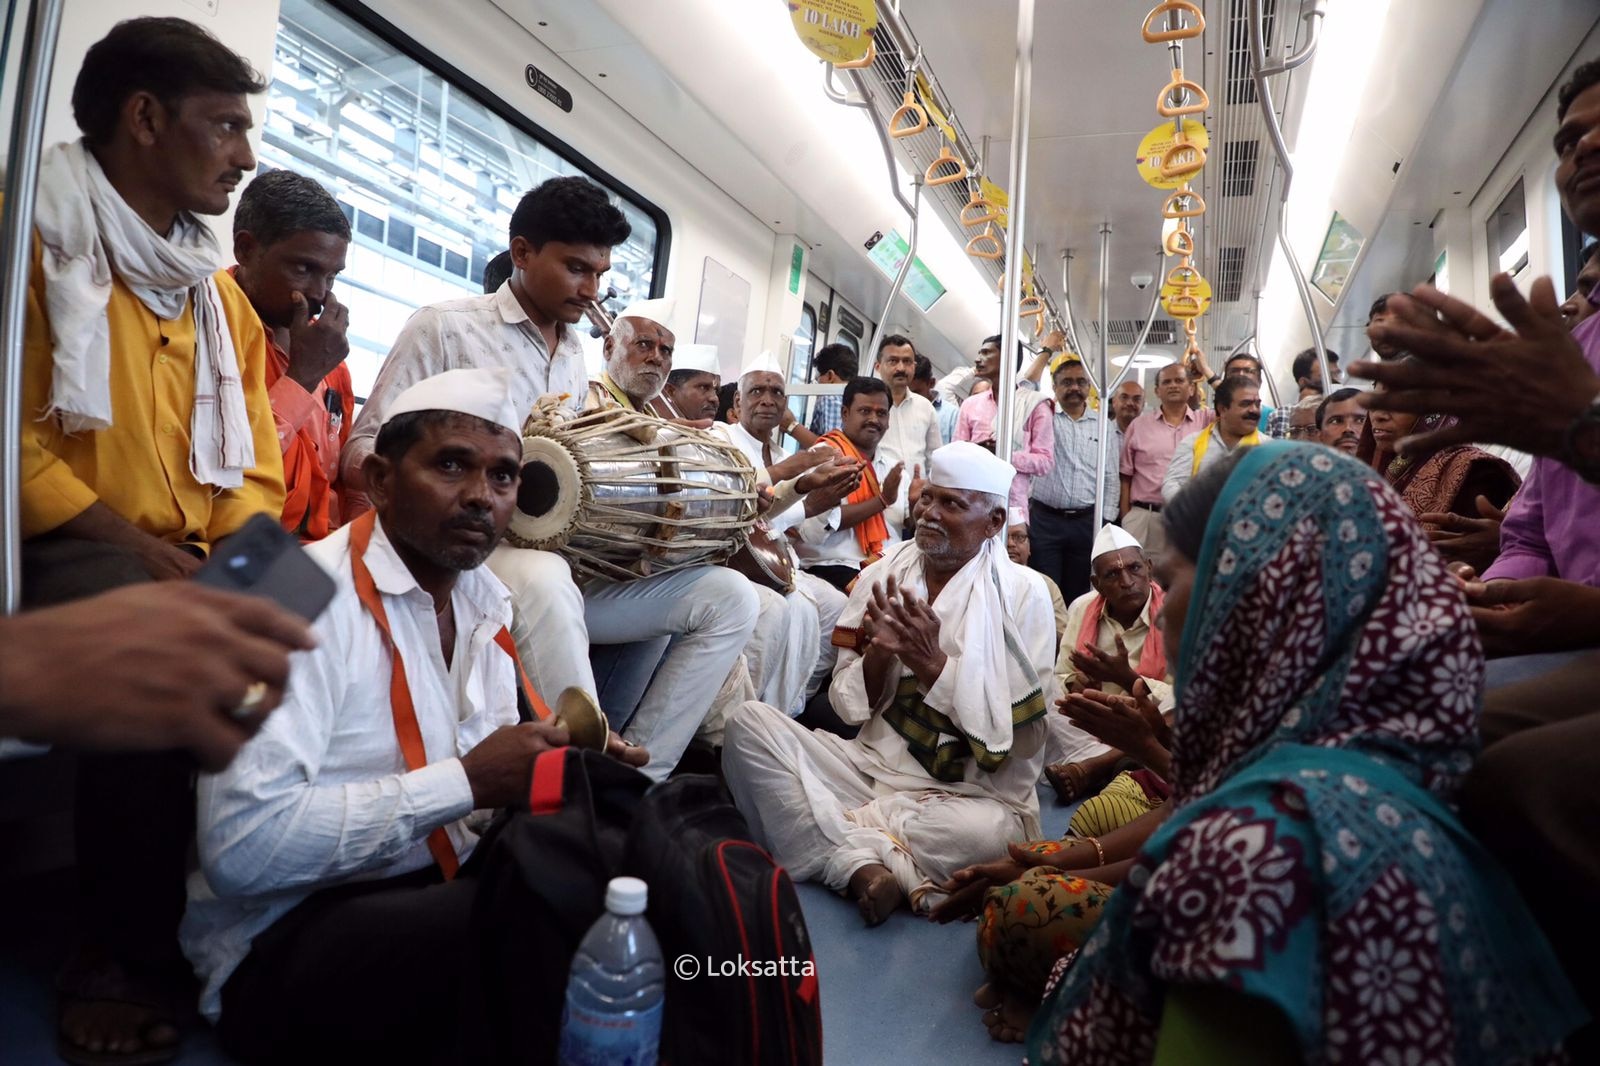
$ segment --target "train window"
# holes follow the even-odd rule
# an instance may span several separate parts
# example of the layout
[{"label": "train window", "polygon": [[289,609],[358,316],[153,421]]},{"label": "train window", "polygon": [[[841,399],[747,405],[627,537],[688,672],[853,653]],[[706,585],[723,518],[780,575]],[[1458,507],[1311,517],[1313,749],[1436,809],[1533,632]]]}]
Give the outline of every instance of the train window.
[{"label": "train window", "polygon": [[616,186],[565,148],[545,138],[512,111],[493,104],[493,97],[362,9],[331,0],[282,0],[261,150],[262,169],[289,168],[315,177],[331,190],[352,222],[354,238],[337,292],[351,308],[351,371],[358,396],[366,393],[404,320],[420,305],[480,293],[484,264],[505,247],[511,212],[526,190],[555,175],[583,174],[601,180],[633,228],[628,242],[614,250],[608,282],[624,295],[650,296],[666,247],[667,221],[658,208]]},{"label": "train window", "polygon": [[1495,272],[1506,272],[1516,278],[1529,264],[1529,238],[1526,215],[1523,181],[1520,177],[1486,222],[1486,228],[1491,270]]},{"label": "train window", "polygon": [[815,340],[817,329],[817,318],[815,310],[808,302],[802,305],[801,323],[795,334],[790,370],[790,381],[810,381],[812,377],[811,361],[815,352]]}]

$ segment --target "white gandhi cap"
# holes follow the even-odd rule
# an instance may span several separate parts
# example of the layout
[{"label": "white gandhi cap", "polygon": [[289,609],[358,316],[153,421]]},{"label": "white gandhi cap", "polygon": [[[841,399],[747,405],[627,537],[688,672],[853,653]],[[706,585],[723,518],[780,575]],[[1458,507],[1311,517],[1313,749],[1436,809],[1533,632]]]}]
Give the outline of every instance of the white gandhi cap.
[{"label": "white gandhi cap", "polygon": [[472,415],[505,428],[520,437],[522,420],[511,398],[513,371],[509,368],[473,368],[448,370],[415,383],[399,394],[385,415],[384,424],[402,414],[424,411],[446,411]]}]

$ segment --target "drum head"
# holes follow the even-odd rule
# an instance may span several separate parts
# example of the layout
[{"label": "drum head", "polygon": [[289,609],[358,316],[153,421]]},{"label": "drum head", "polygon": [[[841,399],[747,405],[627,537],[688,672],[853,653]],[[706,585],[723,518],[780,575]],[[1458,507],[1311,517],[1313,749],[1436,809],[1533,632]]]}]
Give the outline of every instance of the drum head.
[{"label": "drum head", "polygon": [[576,527],[582,490],[582,477],[578,460],[564,444],[548,436],[526,436],[523,441],[523,459],[517,509],[512,518],[506,539],[514,545],[527,548],[548,549],[561,546]]}]

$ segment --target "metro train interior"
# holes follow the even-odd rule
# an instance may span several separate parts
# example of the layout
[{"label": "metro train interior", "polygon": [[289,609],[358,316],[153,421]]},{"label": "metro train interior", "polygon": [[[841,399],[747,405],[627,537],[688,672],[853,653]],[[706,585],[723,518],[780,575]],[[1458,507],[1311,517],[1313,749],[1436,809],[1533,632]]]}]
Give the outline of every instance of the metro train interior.
[{"label": "metro train interior", "polygon": [[[1386,296],[1426,285],[1506,326],[1501,274],[1526,298],[1548,277],[1557,303],[1584,304],[1593,233],[1570,207],[1586,190],[1581,174],[1564,187],[1563,113],[1599,112],[1592,90],[1567,112],[1561,89],[1600,54],[1600,6],[1593,0],[1206,0],[1150,6],[1155,0],[740,0],[8,0],[0,60],[8,288],[3,306],[4,608],[16,614],[26,593],[27,467],[21,382],[35,197],[18,195],[48,147],[80,138],[72,91],[90,48],[128,18],[178,18],[199,26],[268,81],[249,101],[256,172],[292,171],[322,184],[348,223],[348,249],[332,289],[348,315],[348,376],[354,423],[418,308],[482,295],[525,194],[553,178],[589,178],[628,224],[595,293],[604,319],[656,298],[673,301],[677,346],[705,345],[723,387],[775,362],[788,412],[804,428],[845,388],[813,362],[822,349],[841,345],[870,378],[883,348],[904,341],[930,362],[940,406],[971,402],[979,349],[997,337],[999,360],[988,451],[1008,460],[1020,446],[991,432],[1014,417],[1030,368],[1047,398],[1065,351],[1083,368],[1099,452],[1087,460],[1090,503],[1045,509],[1082,518],[1090,536],[1142,506],[1155,526],[1161,501],[1142,503],[1109,399],[1126,381],[1141,386],[1136,415],[1163,419],[1162,370],[1184,368],[1183,405],[1207,411],[1238,356],[1254,356],[1260,408],[1304,411],[1319,441],[1326,395],[1354,385],[1351,364],[1388,358],[1370,331]],[[1075,1061],[1070,1026],[1090,1024],[1034,994],[1019,1024],[973,994],[997,980],[971,921],[932,923],[912,904],[865,928],[863,907],[819,874],[796,886],[816,963],[824,1060],[830,1063],[1022,1062]],[[0,726],[0,1062],[239,1062],[189,1000],[175,1014],[176,1043],[142,1028],[119,1049],[65,1035],[56,988],[82,934],[73,749]],[[1290,1045],[1217,1043],[1214,1030],[1184,1045],[1171,998],[1148,1045],[1127,1036],[1125,1060],[1089,1040],[1080,1061],[1413,1061],[1403,1016],[1429,1017],[1404,988],[1402,1018],[1347,1047],[1284,1008],[1268,1026]],[[1497,975],[1507,985],[1532,971],[1555,988],[1540,1025],[1594,993],[1595,974],[1576,974],[1543,900],[1526,895],[1555,950]],[[1559,677],[1588,638],[1527,643],[1486,665],[1489,699]],[[1559,492],[1516,433],[1480,443],[1524,487]],[[1081,800],[1038,778],[1036,832],[1085,839],[1071,820]],[[1254,1004],[1241,1029],[1294,993],[1264,986],[1266,970],[1232,977],[1227,994]],[[607,382],[608,340],[588,318],[574,325],[589,377]],[[1461,1036],[1414,1061],[1510,1061]],[[1540,850],[1497,855],[1515,884],[1542,879]],[[644,706],[650,697],[611,690],[596,651],[600,702],[620,732],[613,701]],[[1430,995],[1466,1011],[1457,959]],[[206,219],[226,251],[246,177],[225,211]],[[1578,510],[1560,535],[1593,538],[1599,516]],[[1100,1038],[1146,1021],[1113,1011],[1100,1021]],[[1342,962],[1326,953],[1308,968],[1336,986]],[[1579,865],[1600,885],[1590,821]],[[1515,576],[1600,582],[1553,566]],[[1562,697],[1592,710],[1594,689],[1579,681]],[[808,449],[779,431],[775,459]],[[1537,634],[1597,623],[1541,619]],[[1600,132],[1585,147],[1600,168]],[[1508,369],[1504,391],[1528,387]]]}]

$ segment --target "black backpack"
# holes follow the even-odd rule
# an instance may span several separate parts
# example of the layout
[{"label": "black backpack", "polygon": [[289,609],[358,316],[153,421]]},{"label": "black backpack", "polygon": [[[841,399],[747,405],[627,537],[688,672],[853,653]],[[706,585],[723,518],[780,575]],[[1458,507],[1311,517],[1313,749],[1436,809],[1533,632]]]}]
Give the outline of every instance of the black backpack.
[{"label": "black backpack", "polygon": [[[568,972],[580,940],[603,911],[606,882],[618,875],[640,876],[650,886],[649,921],[660,942],[668,978],[660,1060],[668,1066],[727,1064],[821,1066],[820,994],[807,929],[791,881],[750,837],[748,826],[715,776],[685,775],[654,785],[644,775],[596,753],[567,748],[545,753],[534,762],[528,806],[501,813],[460,873],[480,879],[472,922],[477,967],[466,976],[461,1061],[525,1064],[554,1063]],[[702,973],[688,979],[674,967],[680,955],[734,971],[725,976]]]},{"label": "black backpack", "polygon": [[705,1064],[759,1064],[763,1066],[821,1066],[822,1055],[819,985],[808,930],[791,880],[766,851],[752,840],[748,826],[715,776],[685,774],[654,786],[644,797],[630,831],[622,871],[652,885],[647,917],[661,944],[669,975],[661,1059],[670,1066]]}]

